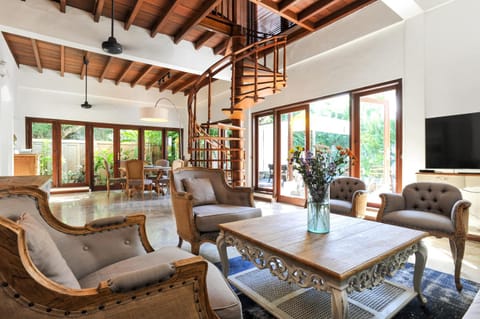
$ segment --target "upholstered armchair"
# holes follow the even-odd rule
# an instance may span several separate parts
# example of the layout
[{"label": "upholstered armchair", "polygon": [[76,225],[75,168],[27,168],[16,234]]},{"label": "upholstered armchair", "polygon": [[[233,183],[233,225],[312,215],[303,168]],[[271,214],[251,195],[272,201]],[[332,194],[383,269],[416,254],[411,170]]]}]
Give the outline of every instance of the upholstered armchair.
[{"label": "upholstered armchair", "polygon": [[464,254],[465,244],[468,227],[468,223],[470,202],[462,199],[461,192],[455,187],[451,185],[442,183],[432,183],[423,182],[406,185],[401,194],[390,194],[388,193],[380,194],[381,200],[381,206],[377,216],[377,221],[385,223],[417,229],[429,232],[431,236],[442,237],[448,237],[455,268],[454,273],[456,287],[459,292],[462,288],[460,280],[461,267]]},{"label": "upholstered armchair", "polygon": [[252,189],[248,187],[237,187],[233,188],[227,184],[223,170],[194,167],[185,167],[170,171],[170,187],[172,206],[175,216],[179,240],[178,247],[181,247],[184,240],[190,243],[192,253],[198,255],[202,243],[209,242],[215,244],[219,233],[219,224],[261,216],[261,208],[255,208]]},{"label": "upholstered armchair", "polygon": [[336,178],[331,184],[330,189],[330,210],[332,213],[355,217],[363,218],[365,215],[367,204],[367,198],[368,194],[366,190],[366,185],[361,179],[353,177],[342,177],[344,176]]},{"label": "upholstered armchair", "polygon": [[146,236],[144,215],[118,216],[93,221],[82,227],[75,227],[61,223],[50,212],[46,193],[34,187],[0,188],[0,260],[1,296],[0,311],[2,318],[17,318],[28,319],[65,317],[105,319],[110,318],[144,318],[148,319],[167,318],[242,318],[241,304],[221,273],[214,265],[200,257],[175,247],[163,247],[154,251]]}]

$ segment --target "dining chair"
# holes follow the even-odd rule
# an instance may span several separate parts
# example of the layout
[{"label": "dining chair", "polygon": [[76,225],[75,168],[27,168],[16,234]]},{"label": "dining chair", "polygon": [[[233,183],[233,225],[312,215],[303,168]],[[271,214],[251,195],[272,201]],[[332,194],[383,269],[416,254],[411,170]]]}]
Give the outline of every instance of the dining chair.
[{"label": "dining chair", "polygon": [[105,168],[106,175],[106,179],[107,197],[109,197],[110,191],[110,186],[113,185],[120,184],[123,192],[125,190],[126,178],[124,177],[112,177],[111,175],[110,166],[108,162],[105,158],[103,158],[104,170]]},{"label": "dining chair", "polygon": [[153,180],[145,178],[144,169],[144,164],[143,160],[128,160],[126,163],[126,190],[129,198],[130,196],[131,198],[133,191],[137,190],[141,192],[143,199],[145,188],[146,188],[152,192],[153,188]]}]

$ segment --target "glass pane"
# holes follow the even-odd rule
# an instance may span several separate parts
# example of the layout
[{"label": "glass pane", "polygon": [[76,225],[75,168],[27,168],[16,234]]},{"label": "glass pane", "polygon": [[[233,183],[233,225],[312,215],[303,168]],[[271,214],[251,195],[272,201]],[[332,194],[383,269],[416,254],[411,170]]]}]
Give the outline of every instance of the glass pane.
[{"label": "glass pane", "polygon": [[360,178],[364,180],[367,185],[369,193],[368,201],[372,203],[380,203],[379,194],[385,192],[395,192],[396,176],[396,113],[397,108],[396,95],[396,90],[389,90],[383,92],[362,96],[360,98]]},{"label": "glass pane", "polygon": [[32,123],[32,152],[39,154],[39,165],[40,175],[52,175],[53,171],[52,166],[52,123]]},{"label": "glass pane", "polygon": [[162,131],[156,130],[144,130],[144,144],[145,156],[144,160],[150,164],[155,164],[158,159],[163,159],[162,144]]},{"label": "glass pane", "polygon": [[257,138],[258,148],[258,154],[257,156],[258,160],[257,177],[258,183],[257,188],[273,190],[273,186],[274,174],[273,170],[274,166],[274,153],[273,149],[274,137],[273,123],[274,115],[268,115],[266,116],[262,116],[258,118]]},{"label": "glass pane", "polygon": [[62,160],[61,162],[62,172],[61,184],[81,183],[85,183],[85,126],[76,125],[62,124],[61,127],[61,131],[62,143],[61,148]]},{"label": "glass pane", "polygon": [[94,151],[94,167],[95,185],[106,185],[106,174],[103,161],[104,157],[106,159],[109,165],[110,171],[110,175],[113,176],[114,159],[113,152],[113,128],[100,128],[94,127],[94,143],[93,147]]},{"label": "glass pane", "polygon": [[179,131],[167,131],[167,158],[171,164],[173,160],[181,158],[180,157],[180,136]]},{"label": "glass pane", "polygon": [[288,165],[289,151],[297,146],[306,147],[306,139],[305,110],[281,114],[281,131],[280,152],[281,156],[280,163],[280,175],[281,181],[280,194],[284,196],[298,198],[305,198],[305,193],[303,179],[301,175],[293,169],[291,165]]},{"label": "glass pane", "polygon": [[122,129],[120,131],[120,160],[123,161],[133,159],[138,159],[138,130]]},{"label": "glass pane", "polygon": [[337,96],[320,100],[310,104],[310,116],[311,144],[310,149],[314,149],[314,146],[318,144],[329,146],[329,147],[339,145],[350,149],[350,116],[349,95],[347,94]]}]

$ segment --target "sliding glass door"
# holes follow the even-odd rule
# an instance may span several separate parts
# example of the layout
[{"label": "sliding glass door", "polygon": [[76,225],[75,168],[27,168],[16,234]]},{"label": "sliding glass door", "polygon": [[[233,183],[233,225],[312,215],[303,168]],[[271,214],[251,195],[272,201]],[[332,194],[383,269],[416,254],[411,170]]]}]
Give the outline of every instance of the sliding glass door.
[{"label": "sliding glass door", "polygon": [[61,160],[60,164],[61,176],[61,186],[73,186],[86,185],[86,155],[85,132],[85,126],[81,125],[61,124],[60,128],[61,140]]},{"label": "sliding glass door", "polygon": [[278,196],[278,201],[302,205],[305,200],[305,191],[303,179],[297,171],[293,170],[293,166],[289,164],[290,151],[298,146],[306,148],[309,144],[308,125],[308,118],[307,114],[308,106],[303,106],[293,109],[277,112],[277,120],[279,124],[277,131],[277,142],[278,150],[274,168],[275,183],[279,191]]},{"label": "sliding glass door", "polygon": [[385,192],[394,192],[401,191],[400,174],[401,170],[400,141],[400,111],[399,104],[400,94],[399,85],[395,85],[377,89],[364,91],[359,93],[354,93],[354,107],[356,132],[355,137],[355,152],[358,158],[358,165],[354,166],[356,175],[366,182],[369,194],[368,201],[370,205],[376,206],[380,204],[380,199],[379,194]]}]

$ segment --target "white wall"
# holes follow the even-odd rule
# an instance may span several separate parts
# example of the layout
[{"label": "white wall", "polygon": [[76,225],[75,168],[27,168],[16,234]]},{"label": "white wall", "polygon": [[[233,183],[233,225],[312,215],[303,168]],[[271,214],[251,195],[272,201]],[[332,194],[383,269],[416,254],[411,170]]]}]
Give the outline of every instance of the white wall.
[{"label": "white wall", "polygon": [[0,176],[4,176],[13,175],[13,164],[14,142],[13,143],[14,128],[13,117],[16,93],[17,71],[15,62],[8,49],[8,47],[2,35],[0,33],[0,61],[5,61],[7,74],[3,77],[0,77],[0,125],[1,129],[0,140]]},{"label": "white wall", "polygon": [[477,97],[480,90],[480,83],[479,79],[480,69],[480,21],[479,17],[480,7],[480,0],[458,0],[440,9],[430,12],[426,15],[425,68],[425,82],[426,116],[431,117],[480,111],[480,102]]},{"label": "white wall", "polygon": [[[180,94],[174,96],[168,91],[160,93],[156,89],[146,90],[144,86],[136,86],[132,89],[128,84],[122,83],[116,87],[113,81],[105,80],[100,84],[95,78],[88,77],[88,102],[93,105],[91,109],[83,109],[80,105],[85,101],[85,82],[77,75],[67,74],[63,77],[58,76],[57,72],[46,70],[41,74],[34,68],[21,66],[18,75],[17,99],[15,104],[14,123],[15,132],[18,138],[18,148],[25,148],[25,117],[31,117],[74,120],[92,122],[152,126],[183,128],[185,132],[187,128],[186,97]],[[141,121],[139,110],[143,107],[152,107],[160,97],[166,97],[174,103],[175,107],[166,101],[160,101],[157,107],[168,108],[169,121],[164,123],[151,123]]]}]

